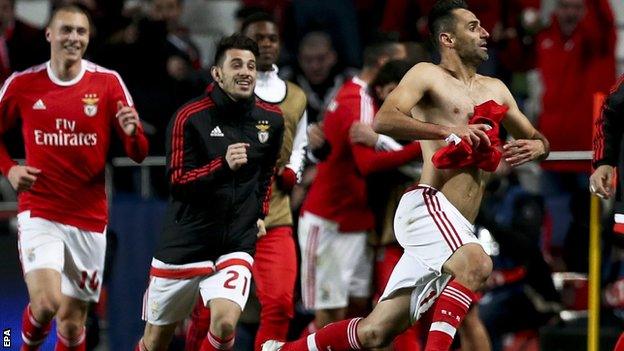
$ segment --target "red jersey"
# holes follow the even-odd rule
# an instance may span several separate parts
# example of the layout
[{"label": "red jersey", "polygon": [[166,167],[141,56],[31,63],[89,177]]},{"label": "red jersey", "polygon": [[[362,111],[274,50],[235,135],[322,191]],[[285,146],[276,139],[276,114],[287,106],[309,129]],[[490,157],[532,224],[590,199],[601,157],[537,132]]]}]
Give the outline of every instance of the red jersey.
[{"label": "red jersey", "polygon": [[[119,100],[126,106],[133,106],[132,98],[119,75],[83,59],[80,73],[72,81],[62,81],[54,75],[49,62],[12,75],[7,80],[0,91],[0,131],[4,132],[20,117],[22,121],[22,133],[25,145],[26,165],[42,169],[30,191],[21,192],[18,197],[19,211],[30,210],[33,217],[39,217],[80,228],[84,230],[102,232],[106,226],[108,215],[105,187],[104,168],[113,128],[121,138],[127,155],[139,163],[147,155],[148,143],[140,125],[134,136],[126,136],[115,117]],[[0,170],[5,176],[15,163],[7,152],[4,143],[0,141]]]},{"label": "red jersey", "polygon": [[317,167],[317,173],[301,209],[337,223],[341,232],[350,232],[370,230],[374,228],[374,218],[368,202],[365,176],[373,172],[393,169],[421,156],[420,144],[413,143],[398,151],[387,151],[377,152],[374,148],[350,142],[349,129],[354,122],[372,123],[377,107],[368,93],[366,83],[355,77],[342,86],[326,111],[323,121],[323,127],[326,139],[331,146],[331,151],[326,160],[319,163]]},{"label": "red jersey", "polygon": [[[541,74],[544,86],[544,92],[542,100],[542,111],[538,121],[538,128],[550,142],[551,151],[592,151],[593,95],[597,92],[607,93],[615,81],[615,49],[616,37],[614,20],[608,0],[586,1],[587,13],[569,38],[563,36],[555,16],[552,25],[539,35],[537,40],[538,60],[538,68]],[[549,162],[542,163],[542,168],[559,171],[590,172],[590,161],[576,162]]]}]

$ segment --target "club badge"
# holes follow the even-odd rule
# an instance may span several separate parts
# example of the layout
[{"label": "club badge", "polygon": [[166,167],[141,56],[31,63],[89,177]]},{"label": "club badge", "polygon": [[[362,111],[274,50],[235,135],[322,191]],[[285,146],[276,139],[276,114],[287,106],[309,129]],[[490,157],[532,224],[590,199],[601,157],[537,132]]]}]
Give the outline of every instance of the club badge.
[{"label": "club badge", "polygon": [[99,99],[96,94],[85,94],[85,97],[81,100],[84,104],[84,112],[87,116],[92,117],[96,115],[98,110],[97,104],[99,100]]},{"label": "club badge", "polygon": [[268,131],[270,128],[268,121],[264,120],[260,121],[257,121],[259,122],[255,125],[258,130],[258,138],[261,143],[265,143],[268,141],[269,137],[269,133]]}]

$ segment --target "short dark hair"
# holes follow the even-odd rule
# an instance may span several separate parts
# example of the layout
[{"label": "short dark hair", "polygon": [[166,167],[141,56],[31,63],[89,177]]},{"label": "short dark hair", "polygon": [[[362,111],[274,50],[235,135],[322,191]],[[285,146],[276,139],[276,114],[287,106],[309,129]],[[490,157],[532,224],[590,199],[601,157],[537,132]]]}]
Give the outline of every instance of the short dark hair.
[{"label": "short dark hair", "polygon": [[434,5],[428,16],[428,28],[431,35],[433,43],[437,46],[438,42],[437,38],[438,38],[441,32],[448,31],[454,29],[455,23],[455,18],[452,10],[461,9],[468,9],[468,6],[465,0],[438,0]]},{"label": "short dark hair", "polygon": [[221,65],[224,59],[226,51],[232,49],[239,49],[244,50],[251,51],[256,57],[259,56],[259,50],[256,42],[248,37],[239,33],[236,33],[230,36],[224,37],[218,43],[215,55],[214,62],[215,65]]},{"label": "short dark hair", "polygon": [[47,26],[51,26],[52,22],[58,13],[61,12],[77,13],[82,14],[86,17],[90,26],[93,24],[92,20],[91,15],[88,9],[83,5],[75,3],[71,3],[69,4],[61,5],[57,7],[53,8],[49,18]]},{"label": "short dark hair", "polygon": [[248,27],[253,24],[259,22],[269,22],[275,24],[273,25],[277,25],[277,24],[274,18],[269,14],[265,12],[255,12],[245,18],[241,26],[241,33],[245,33]]},{"label": "short dark hair", "polygon": [[363,52],[363,63],[364,67],[374,67],[379,59],[383,56],[387,56],[390,57],[394,55],[398,49],[398,43],[399,45],[398,37],[392,34],[388,33],[378,34],[371,43],[366,46]]},{"label": "short dark hair", "polygon": [[405,60],[392,60],[385,63],[380,69],[378,73],[370,85],[371,89],[373,89],[376,87],[382,87],[388,84],[393,83],[398,83],[409,70],[413,67],[412,63]]},{"label": "short dark hair", "polygon": [[239,20],[243,20],[255,13],[260,12],[265,12],[265,11],[262,7],[256,6],[245,6],[238,9],[235,13],[235,19]]}]

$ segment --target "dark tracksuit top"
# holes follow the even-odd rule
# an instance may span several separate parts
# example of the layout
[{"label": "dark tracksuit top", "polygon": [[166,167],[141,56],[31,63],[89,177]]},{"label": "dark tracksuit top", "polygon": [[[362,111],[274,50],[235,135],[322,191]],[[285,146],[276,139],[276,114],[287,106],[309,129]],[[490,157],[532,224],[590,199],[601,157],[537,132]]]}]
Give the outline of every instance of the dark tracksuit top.
[{"label": "dark tracksuit top", "polygon": [[[253,256],[257,234],[257,219],[265,217],[268,211],[271,184],[283,137],[284,121],[279,107],[262,102],[254,97],[244,101],[233,101],[214,83],[208,87],[205,94],[187,103],[178,110],[170,122],[167,130],[166,151],[167,173],[171,193],[164,221],[164,229],[154,256],[158,260],[170,264],[185,264],[209,260],[214,261],[222,255],[234,252],[246,252]],[[247,152],[248,162],[235,172],[231,170],[225,158],[227,146],[236,143],[250,143]]]},{"label": "dark tracksuit top", "polygon": [[613,230],[618,233],[624,234],[624,145],[623,141],[624,131],[624,77],[622,77],[611,91],[602,107],[600,116],[596,122],[595,129],[595,134],[593,142],[593,166],[597,168],[602,165],[607,165],[618,167],[618,177],[615,195],[615,201],[614,208],[615,212],[614,225]]}]

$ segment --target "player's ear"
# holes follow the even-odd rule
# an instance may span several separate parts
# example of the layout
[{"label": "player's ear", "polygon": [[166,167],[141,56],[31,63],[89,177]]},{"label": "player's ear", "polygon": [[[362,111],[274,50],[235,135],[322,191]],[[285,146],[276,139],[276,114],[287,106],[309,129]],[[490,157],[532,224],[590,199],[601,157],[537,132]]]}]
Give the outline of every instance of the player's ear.
[{"label": "player's ear", "polygon": [[211,75],[214,81],[215,81],[218,83],[222,83],[222,77],[220,68],[217,66],[212,66],[211,69]]},{"label": "player's ear", "polygon": [[48,42],[52,41],[51,40],[50,38],[51,34],[51,30],[50,27],[46,27],[45,32],[45,37]]},{"label": "player's ear", "polygon": [[439,36],[439,44],[443,46],[449,47],[453,47],[454,43],[454,36],[450,33],[446,32],[442,32]]}]

